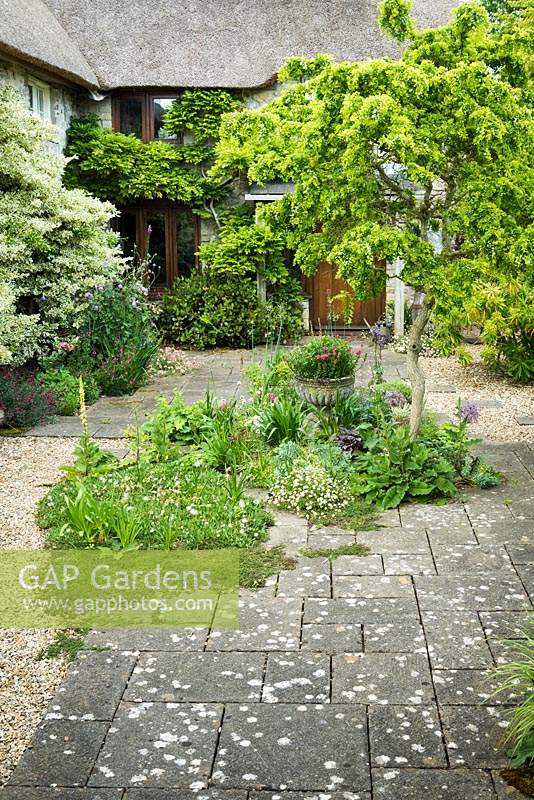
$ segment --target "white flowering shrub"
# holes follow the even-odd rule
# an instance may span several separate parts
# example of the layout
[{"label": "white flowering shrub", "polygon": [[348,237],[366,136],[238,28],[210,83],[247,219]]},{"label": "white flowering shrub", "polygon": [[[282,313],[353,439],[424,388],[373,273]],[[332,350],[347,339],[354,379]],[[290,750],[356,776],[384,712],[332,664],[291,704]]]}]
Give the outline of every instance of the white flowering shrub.
[{"label": "white flowering shrub", "polygon": [[15,294],[7,276],[0,273],[0,366],[11,364],[14,360],[14,352],[22,362],[31,356],[33,347],[31,343],[35,336],[37,321],[35,316],[17,314],[15,303]]},{"label": "white flowering shrub", "polygon": [[27,111],[19,94],[11,87],[0,88],[0,349],[3,361],[19,365],[31,356],[43,356],[55,348],[60,340],[75,337],[87,304],[84,294],[123,272],[125,263],[120,255],[117,236],[107,227],[115,208],[79,190],[66,190],[61,183],[66,160],[64,156],[45,152],[44,144],[54,136],[52,128]]},{"label": "white flowering shrub", "polygon": [[276,485],[271,492],[271,497],[274,504],[280,506],[309,518],[318,518],[338,515],[349,508],[352,498],[349,487],[345,484],[335,479],[323,466],[310,464],[297,467],[284,476],[280,476]]}]

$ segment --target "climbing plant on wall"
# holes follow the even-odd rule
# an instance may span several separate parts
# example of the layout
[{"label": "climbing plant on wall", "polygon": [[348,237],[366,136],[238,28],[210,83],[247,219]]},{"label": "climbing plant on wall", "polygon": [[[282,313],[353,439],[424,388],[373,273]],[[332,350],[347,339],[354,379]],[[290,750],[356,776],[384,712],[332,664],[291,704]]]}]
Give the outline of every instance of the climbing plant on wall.
[{"label": "climbing plant on wall", "polygon": [[197,213],[214,214],[216,204],[222,203],[229,190],[229,182],[215,180],[207,174],[212,162],[222,114],[239,109],[242,103],[233,94],[223,90],[186,90],[174,103],[164,117],[165,128],[184,139],[183,144],[177,145],[157,141],[144,143],[133,135],[127,135],[102,127],[98,115],[89,115],[73,120],[69,129],[66,155],[72,158],[64,178],[67,185],[81,187],[101,198],[121,205],[145,199],[166,198],[191,205]]}]

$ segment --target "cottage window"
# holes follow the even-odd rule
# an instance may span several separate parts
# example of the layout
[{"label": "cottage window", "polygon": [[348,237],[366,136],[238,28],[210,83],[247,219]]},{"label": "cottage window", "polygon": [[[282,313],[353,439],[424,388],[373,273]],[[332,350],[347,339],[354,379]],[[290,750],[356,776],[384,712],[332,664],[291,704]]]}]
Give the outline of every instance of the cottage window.
[{"label": "cottage window", "polygon": [[116,95],[113,99],[113,128],[125,134],[134,135],[142,141],[147,142],[155,140],[164,141],[175,144],[181,142],[181,138],[164,127],[163,118],[177,96],[176,94],[125,93]]},{"label": "cottage window", "polygon": [[29,110],[35,115],[47,120],[50,120],[50,89],[46,84],[33,80],[28,84]]}]

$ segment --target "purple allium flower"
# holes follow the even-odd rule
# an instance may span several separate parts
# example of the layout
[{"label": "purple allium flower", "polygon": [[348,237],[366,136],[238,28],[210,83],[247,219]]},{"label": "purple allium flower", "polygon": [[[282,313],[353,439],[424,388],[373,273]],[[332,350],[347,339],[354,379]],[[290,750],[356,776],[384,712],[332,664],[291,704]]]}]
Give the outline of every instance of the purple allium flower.
[{"label": "purple allium flower", "polygon": [[407,403],[405,396],[401,392],[395,391],[385,391],[383,397],[385,404],[391,408],[398,407],[404,407]]},{"label": "purple allium flower", "polygon": [[475,422],[479,419],[480,412],[480,408],[476,403],[472,402],[467,402],[458,406],[458,416],[461,422],[467,423],[467,424]]}]

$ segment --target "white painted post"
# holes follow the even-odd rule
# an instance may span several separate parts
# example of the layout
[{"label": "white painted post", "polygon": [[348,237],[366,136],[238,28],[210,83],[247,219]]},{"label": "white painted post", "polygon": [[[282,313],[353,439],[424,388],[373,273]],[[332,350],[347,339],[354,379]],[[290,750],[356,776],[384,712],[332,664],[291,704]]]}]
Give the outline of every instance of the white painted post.
[{"label": "white painted post", "polygon": [[404,291],[405,287],[404,283],[401,279],[401,275],[404,264],[401,259],[396,259],[394,265],[395,272],[394,301],[394,332],[395,336],[402,336],[404,333],[404,317],[405,293]]}]

